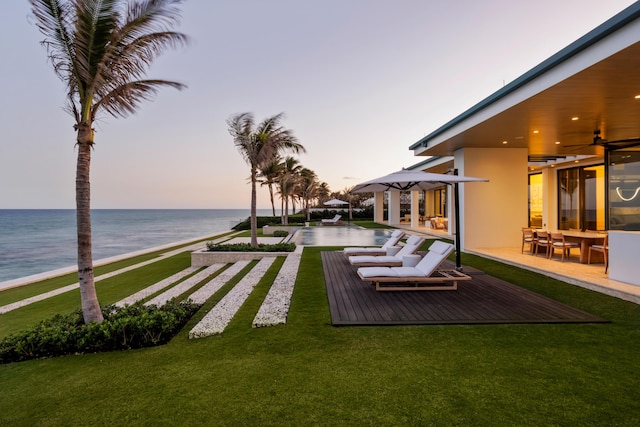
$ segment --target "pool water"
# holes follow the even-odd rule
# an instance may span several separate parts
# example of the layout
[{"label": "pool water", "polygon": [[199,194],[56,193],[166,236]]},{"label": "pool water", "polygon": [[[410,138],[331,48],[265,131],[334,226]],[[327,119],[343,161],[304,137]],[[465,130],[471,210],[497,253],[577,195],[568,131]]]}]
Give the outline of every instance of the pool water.
[{"label": "pool water", "polygon": [[377,229],[366,229],[351,227],[336,227],[307,227],[299,229],[294,235],[291,240],[294,244],[308,246],[380,246],[384,244],[389,237],[393,230]]}]

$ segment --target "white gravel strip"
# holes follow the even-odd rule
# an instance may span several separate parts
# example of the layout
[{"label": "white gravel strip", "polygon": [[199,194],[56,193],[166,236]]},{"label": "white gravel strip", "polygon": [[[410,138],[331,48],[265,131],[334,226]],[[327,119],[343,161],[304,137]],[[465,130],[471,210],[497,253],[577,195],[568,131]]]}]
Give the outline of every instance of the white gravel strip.
[{"label": "white gravel strip", "polygon": [[266,257],[261,259],[251,271],[208,313],[204,317],[189,333],[189,339],[206,337],[212,335],[221,334],[262,277],[275,260],[275,257]]},{"label": "white gravel strip", "polygon": [[0,307],[0,315],[11,311],[25,306],[45,299],[51,297],[79,288],[79,284],[78,283],[70,285],[48,292],[28,298],[9,304]]},{"label": "white gravel strip", "polygon": [[298,271],[301,258],[301,253],[297,251],[288,255],[279,272],[264,301],[254,319],[252,324],[253,328],[272,326],[281,324],[285,324],[290,306],[291,299]]},{"label": "white gravel strip", "polygon": [[[166,258],[186,251],[199,249],[205,244],[202,242],[164,253],[156,258],[120,269],[112,272],[95,277],[94,282],[102,280],[160,261]],[[9,304],[0,307],[0,315],[11,311],[42,300],[59,295],[66,292],[79,288],[79,283],[76,283],[41,294],[31,297]],[[215,240],[215,242],[220,242],[229,238],[226,236]],[[43,276],[42,280],[48,278]],[[170,245],[174,246],[175,244]]]},{"label": "white gravel strip", "polygon": [[214,264],[210,266],[184,281],[159,295],[146,302],[145,305],[149,306],[150,305],[162,306],[171,299],[182,294],[214,273],[226,264]]},{"label": "white gravel strip", "polygon": [[133,304],[138,301],[142,300],[155,293],[180,280],[186,276],[198,270],[198,267],[190,267],[188,268],[143,289],[115,303],[116,306],[122,307]]},{"label": "white gravel strip", "polygon": [[236,262],[231,266],[195,292],[188,298],[197,304],[203,304],[216,292],[244,268],[249,264],[250,260],[242,260]]},{"label": "white gravel strip", "polygon": [[[2,314],[27,305],[79,288],[79,283],[74,283],[76,284],[69,285],[19,301],[0,307],[0,314]],[[158,261],[162,258],[157,258],[127,267],[95,277],[93,282],[97,282],[114,276],[122,273],[127,272]]]}]

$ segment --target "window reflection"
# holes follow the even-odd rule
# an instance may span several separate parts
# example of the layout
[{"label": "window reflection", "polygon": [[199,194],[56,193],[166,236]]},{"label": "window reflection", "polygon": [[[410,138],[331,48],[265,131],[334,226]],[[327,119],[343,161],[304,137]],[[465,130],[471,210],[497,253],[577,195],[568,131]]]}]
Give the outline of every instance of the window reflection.
[{"label": "window reflection", "polygon": [[541,173],[529,175],[529,227],[542,228],[543,224],[542,222],[543,206],[543,196],[542,174]]},{"label": "window reflection", "polygon": [[609,157],[609,228],[611,229],[640,231],[640,148],[635,148],[624,150],[618,150],[610,152]]}]

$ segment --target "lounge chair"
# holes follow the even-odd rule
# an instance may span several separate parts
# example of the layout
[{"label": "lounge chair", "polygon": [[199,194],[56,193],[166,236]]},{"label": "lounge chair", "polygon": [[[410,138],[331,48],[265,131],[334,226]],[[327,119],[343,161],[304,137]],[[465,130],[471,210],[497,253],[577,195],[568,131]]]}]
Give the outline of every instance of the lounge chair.
[{"label": "lounge chair", "polygon": [[377,255],[381,256],[383,255],[387,255],[387,248],[391,247],[396,246],[405,234],[402,230],[395,230],[391,235],[384,245],[380,247],[350,247],[344,248],[343,253],[348,256],[367,255]]},{"label": "lounge chair", "polygon": [[401,266],[403,263],[403,257],[406,255],[413,255],[424,242],[424,238],[417,236],[410,236],[407,240],[405,245],[394,255],[385,255],[379,256],[371,255],[349,256],[349,262],[353,265],[358,267],[369,266]]},{"label": "lounge chair", "polygon": [[447,257],[454,249],[454,245],[440,241],[435,241],[429,248],[427,253],[415,267],[360,267],[357,272],[361,280],[375,283],[377,291],[429,290],[456,290],[458,281],[471,279],[471,277],[456,270],[437,270]]},{"label": "lounge chair", "polygon": [[341,224],[340,218],[341,220],[341,216],[340,214],[336,214],[332,219],[321,219],[322,225],[336,225]]}]

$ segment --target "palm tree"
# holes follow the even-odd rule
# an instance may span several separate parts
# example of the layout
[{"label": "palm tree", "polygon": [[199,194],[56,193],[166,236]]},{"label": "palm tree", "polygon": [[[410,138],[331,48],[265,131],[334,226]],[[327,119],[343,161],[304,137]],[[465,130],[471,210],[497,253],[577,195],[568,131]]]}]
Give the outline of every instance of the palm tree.
[{"label": "palm tree", "polygon": [[170,30],[179,18],[178,0],[161,0],[143,1],[132,3],[115,0],[29,0],[38,28],[45,35],[44,45],[55,72],[67,86],[67,109],[75,119],[76,143],[78,148],[76,174],[76,200],[77,218],[78,272],[84,321],[88,323],[92,321],[101,322],[103,318],[95,291],[93,267],[90,209],[90,168],[91,152],[94,145],[94,133],[93,124],[98,113],[104,111],[115,117],[125,117],[135,112],[141,101],[150,99],[160,87],[167,86],[181,89],[185,86],[176,82],[161,80],[141,80],[153,59],[167,48],[186,44],[187,36]]},{"label": "palm tree", "polygon": [[305,152],[304,147],[298,143],[291,130],[285,128],[280,124],[285,114],[281,113],[266,119],[255,127],[252,113],[241,113],[230,117],[227,121],[234,143],[250,167],[251,197],[251,245],[257,248],[256,187],[258,180],[258,171],[274,159],[276,155],[286,151]]},{"label": "palm tree", "polygon": [[317,199],[317,204],[319,207],[323,203],[331,198],[330,196],[331,192],[328,183],[324,182],[321,182],[318,189],[317,195],[318,201]]},{"label": "palm tree", "polygon": [[289,199],[291,199],[294,213],[295,213],[295,199],[296,189],[299,179],[299,173],[302,168],[299,161],[293,157],[289,156],[285,158],[282,164],[281,174],[279,180],[279,190],[284,206],[282,212],[282,222],[284,225],[288,224],[288,215],[289,211],[288,206]]},{"label": "palm tree", "polygon": [[274,192],[273,188],[276,184],[279,177],[281,173],[282,165],[282,161],[280,156],[276,155],[272,160],[259,169],[259,175],[262,179],[260,181],[262,186],[267,184],[270,196],[270,202],[272,206],[272,214],[275,218],[276,214],[275,211],[274,196]]},{"label": "palm tree", "polygon": [[302,200],[303,206],[306,216],[306,220],[310,222],[310,206],[311,200],[317,197],[319,187],[320,183],[315,172],[307,168],[303,168],[300,172],[300,176],[301,178],[299,188],[299,196]]}]

